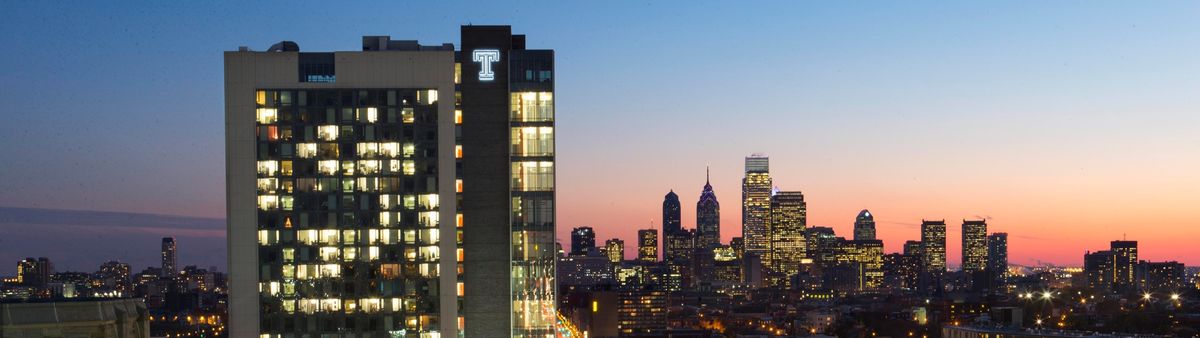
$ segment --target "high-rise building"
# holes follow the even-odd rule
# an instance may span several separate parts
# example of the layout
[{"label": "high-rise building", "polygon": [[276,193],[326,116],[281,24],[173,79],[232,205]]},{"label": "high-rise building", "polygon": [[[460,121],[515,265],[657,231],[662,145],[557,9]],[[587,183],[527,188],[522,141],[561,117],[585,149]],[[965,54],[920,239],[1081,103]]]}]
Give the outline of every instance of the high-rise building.
[{"label": "high-rise building", "polygon": [[947,270],[946,259],[946,226],[944,220],[923,220],[921,227],[921,241],[922,271],[920,283],[922,288],[926,293],[939,294],[942,290],[942,278]]},{"label": "high-rise building", "polygon": [[997,290],[1001,289],[1007,284],[1008,268],[1008,260],[1007,233],[999,232],[991,234],[987,238],[987,261],[986,268],[988,272],[988,276],[993,290]]},{"label": "high-rise building", "polygon": [[[297,44],[286,41],[260,52],[245,48],[225,54],[227,211],[230,266],[230,336],[262,337],[340,335],[382,336],[394,332],[432,336],[543,336],[555,333],[554,232],[554,154],[553,50],[527,50],[524,35],[513,35],[508,26],[462,26],[461,52],[449,44],[429,46],[382,37],[363,37],[362,51],[301,53]],[[317,289],[302,287],[314,283],[330,286]]]},{"label": "high-rise building", "polygon": [[176,250],[177,250],[175,241],[173,237],[163,237],[161,244],[161,269],[162,277],[167,278],[173,278],[178,272],[176,256]]},{"label": "high-rise building", "polygon": [[16,279],[18,284],[40,288],[45,288],[50,281],[50,277],[54,273],[54,269],[53,265],[48,258],[44,257],[35,258],[29,257],[18,262]]},{"label": "high-rise building", "polygon": [[623,261],[624,257],[624,241],[617,238],[606,240],[605,245],[605,255],[607,256],[611,264],[619,264]]},{"label": "high-rise building", "polygon": [[904,243],[903,248],[903,254],[917,256],[921,256],[921,247],[922,243],[919,241],[909,240]]},{"label": "high-rise building", "polygon": [[944,220],[932,221],[934,220],[923,220],[921,227],[921,251],[924,257],[924,262],[926,272],[944,273],[946,269],[946,226]]},{"label": "high-rise building", "polygon": [[765,259],[768,255],[770,243],[769,217],[770,199],[773,184],[769,172],[769,157],[759,154],[753,154],[745,158],[745,175],[742,181],[742,236],[745,242],[745,251],[752,252]]},{"label": "high-rise building", "polygon": [[835,256],[836,265],[849,268],[853,277],[851,290],[864,291],[877,290],[883,283],[883,243],[879,240],[853,240],[849,241],[840,240]]},{"label": "high-rise building", "polygon": [[807,257],[807,250],[805,237],[806,225],[806,205],[803,194],[798,191],[781,191],[772,195],[769,207],[769,221],[770,237],[769,256],[764,263],[769,264],[772,276],[771,285],[786,285],[792,275],[798,272],[802,260]]},{"label": "high-rise building", "polygon": [[720,245],[720,208],[706,171],[706,181],[697,204],[696,248],[703,249],[710,249]]},{"label": "high-rise building", "polygon": [[691,261],[694,254],[695,244],[695,232],[692,230],[681,230],[671,234],[665,238],[666,256],[664,261],[668,268],[668,274],[667,278],[668,289],[674,291],[690,284],[692,276]]},{"label": "high-rise building", "polygon": [[574,228],[571,232],[571,248],[570,255],[585,255],[590,250],[594,250],[596,246],[595,241],[595,231],[590,227],[585,226]]},{"label": "high-rise building", "polygon": [[854,225],[854,232],[853,236],[854,240],[876,240],[876,224],[870,211],[863,209],[856,217]]},{"label": "high-rise building", "polygon": [[910,291],[914,290],[918,287],[921,263],[919,255],[893,253],[884,255],[883,260],[883,286],[897,290]]},{"label": "high-rise building", "polygon": [[969,273],[984,271],[987,265],[988,254],[987,239],[987,225],[985,220],[964,220],[962,226],[962,241],[961,252],[962,256],[961,265],[962,271]]},{"label": "high-rise building", "polygon": [[1112,279],[1115,287],[1120,291],[1129,291],[1133,290],[1137,287],[1136,268],[1138,261],[1138,254],[1137,241],[1120,240],[1110,242],[1110,249],[1113,255],[1113,275]]},{"label": "high-rise building", "polygon": [[1103,292],[1110,292],[1114,290],[1115,284],[1113,280],[1113,260],[1114,256],[1112,251],[1104,250],[1106,251],[1089,252],[1085,252],[1084,259],[1084,273],[1086,277],[1088,287],[1094,291]]},{"label": "high-rise building", "polygon": [[116,261],[110,261],[101,264],[98,270],[98,277],[105,286],[114,290],[123,292],[132,291],[130,283],[131,269],[129,264]]},{"label": "high-rise building", "polygon": [[677,194],[672,190],[664,196],[663,206],[662,209],[663,213],[662,222],[663,232],[664,236],[674,232],[682,231],[681,214],[681,205]]},{"label": "high-rise building", "polygon": [[657,258],[658,248],[658,233],[656,229],[643,229],[638,231],[639,244],[638,245],[638,259],[643,262],[655,262],[659,259]]},{"label": "high-rise building", "polygon": [[1156,262],[1140,261],[1137,266],[1137,273],[1138,289],[1143,292],[1156,293],[1172,293],[1177,292],[1185,284],[1186,269],[1184,264],[1176,261]]},{"label": "high-rise building", "polygon": [[805,232],[806,242],[806,255],[810,258],[819,266],[829,266],[836,261],[836,251],[839,244],[839,239],[831,227],[814,226],[812,227],[807,227]]}]

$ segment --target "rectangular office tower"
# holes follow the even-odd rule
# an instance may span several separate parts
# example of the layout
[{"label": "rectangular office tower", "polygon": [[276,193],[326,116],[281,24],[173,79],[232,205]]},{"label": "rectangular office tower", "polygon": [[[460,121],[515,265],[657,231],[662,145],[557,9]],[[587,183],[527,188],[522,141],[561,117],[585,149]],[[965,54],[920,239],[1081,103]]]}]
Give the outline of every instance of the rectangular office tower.
[{"label": "rectangular office tower", "polygon": [[227,205],[230,282],[230,337],[390,337],[545,336],[554,332],[553,150],[552,51],[525,51],[523,36],[514,36],[504,26],[464,26],[460,52],[451,44],[428,46],[376,36],[362,38],[362,51],[330,52],[301,52],[297,44],[284,41],[264,51],[225,52]]}]

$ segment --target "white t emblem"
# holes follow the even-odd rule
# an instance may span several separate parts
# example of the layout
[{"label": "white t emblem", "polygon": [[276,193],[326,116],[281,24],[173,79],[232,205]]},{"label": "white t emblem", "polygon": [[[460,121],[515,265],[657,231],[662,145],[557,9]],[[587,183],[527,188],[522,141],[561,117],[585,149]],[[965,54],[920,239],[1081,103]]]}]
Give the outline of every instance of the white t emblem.
[{"label": "white t emblem", "polygon": [[473,51],[473,55],[472,57],[473,61],[481,64],[481,69],[478,75],[478,79],[481,81],[494,81],[495,75],[492,68],[492,64],[500,60],[500,54],[499,50],[493,49],[482,49]]}]

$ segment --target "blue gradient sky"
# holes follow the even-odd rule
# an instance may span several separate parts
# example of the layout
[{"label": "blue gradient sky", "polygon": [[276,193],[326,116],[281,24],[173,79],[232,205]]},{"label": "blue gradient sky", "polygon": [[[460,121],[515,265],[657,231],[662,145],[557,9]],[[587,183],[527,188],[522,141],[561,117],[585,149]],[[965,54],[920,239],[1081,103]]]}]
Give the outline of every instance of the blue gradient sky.
[{"label": "blue gradient sky", "polygon": [[[261,50],[280,40],[295,40],[304,51],[356,50],[362,35],[385,35],[427,43],[458,42],[458,24],[510,24],[529,37],[529,47],[557,49],[560,234],[577,225],[594,225],[603,239],[618,236],[634,244],[634,230],[657,221],[662,195],[674,188],[684,201],[685,227],[694,227],[694,202],[703,183],[704,165],[712,165],[714,187],[723,205],[723,238],[740,235],[740,158],[755,151],[770,154],[776,183],[784,190],[803,190],[809,201],[810,225],[828,225],[847,235],[856,212],[864,207],[875,211],[889,252],[918,235],[915,225],[923,218],[949,219],[950,261],[957,261],[958,219],[988,216],[993,231],[1010,231],[1013,263],[1032,264],[1035,259],[1077,265],[1085,249],[1101,249],[1124,234],[1143,242],[1143,257],[1199,263],[1200,222],[1193,216],[1200,199],[1200,2],[1057,1],[988,3],[897,2],[641,3],[487,3],[381,2],[334,6],[323,2],[27,2],[7,3],[0,15],[0,145],[0,206],[132,212],[212,218],[224,216],[222,52],[245,45]],[[62,259],[87,268],[100,262],[83,254]],[[9,227],[0,230],[8,239],[38,227]],[[5,254],[0,264],[17,259]]]}]

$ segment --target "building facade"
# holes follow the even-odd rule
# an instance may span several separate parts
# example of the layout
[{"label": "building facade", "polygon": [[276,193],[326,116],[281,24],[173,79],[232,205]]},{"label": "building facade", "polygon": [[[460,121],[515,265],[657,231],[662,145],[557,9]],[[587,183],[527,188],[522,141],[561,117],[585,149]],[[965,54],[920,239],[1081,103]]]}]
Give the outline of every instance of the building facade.
[{"label": "building facade", "polygon": [[638,260],[643,262],[650,263],[656,262],[658,259],[658,233],[656,229],[643,229],[638,231],[639,244],[638,245]]},{"label": "building facade", "polygon": [[624,259],[624,241],[620,239],[615,238],[605,241],[605,249],[604,251],[606,256],[612,264],[620,264]]},{"label": "building facade", "polygon": [[769,254],[770,239],[768,225],[769,219],[770,197],[773,183],[769,173],[769,157],[759,154],[754,154],[745,158],[745,175],[742,182],[742,237],[745,242],[745,251],[754,253],[765,260]]},{"label": "building facade", "polygon": [[437,337],[471,335],[543,336],[554,332],[554,243],[553,51],[525,49],[524,36],[512,34],[508,26],[463,26],[461,52],[451,44],[429,46],[382,37],[363,37],[362,51],[302,53],[294,42],[282,42],[263,52],[243,49],[225,54],[227,203],[230,279],[230,335],[270,337],[354,333],[364,337]]}]

